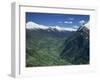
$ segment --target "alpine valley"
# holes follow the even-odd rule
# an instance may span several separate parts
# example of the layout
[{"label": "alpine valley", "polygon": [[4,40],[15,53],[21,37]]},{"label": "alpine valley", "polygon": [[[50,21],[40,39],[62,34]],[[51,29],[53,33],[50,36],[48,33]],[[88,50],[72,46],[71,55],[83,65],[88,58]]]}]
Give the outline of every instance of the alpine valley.
[{"label": "alpine valley", "polygon": [[81,25],[78,29],[74,28],[68,28],[56,26],[54,27],[39,25],[33,22],[28,22],[26,25],[26,67],[47,66],[65,65],[66,65],[89,64],[89,24],[87,23],[83,25]]}]

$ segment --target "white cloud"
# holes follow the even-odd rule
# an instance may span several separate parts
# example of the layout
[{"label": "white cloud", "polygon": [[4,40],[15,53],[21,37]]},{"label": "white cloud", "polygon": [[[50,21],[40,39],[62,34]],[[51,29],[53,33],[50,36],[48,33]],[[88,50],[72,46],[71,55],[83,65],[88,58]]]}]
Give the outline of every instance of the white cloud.
[{"label": "white cloud", "polygon": [[52,27],[58,29],[60,31],[65,31],[63,30],[70,31],[74,31],[78,30],[70,27],[66,27],[54,26],[56,27]]},{"label": "white cloud", "polygon": [[68,23],[72,24],[74,22],[71,21]]},{"label": "white cloud", "polygon": [[68,21],[63,22],[66,23],[68,23]]},{"label": "white cloud", "polygon": [[80,23],[80,25],[84,27],[84,26],[88,28],[88,30],[90,25],[89,22],[84,21],[86,20],[82,20],[78,22]]},{"label": "white cloud", "polygon": [[80,25],[84,25],[85,24],[85,20],[81,20],[80,22],[79,20]]},{"label": "white cloud", "polygon": [[62,21],[64,22],[60,21],[57,23],[61,23],[70,24],[74,23],[71,21]]},{"label": "white cloud", "polygon": [[64,23],[70,24],[74,23],[71,21],[64,21]]},{"label": "white cloud", "polygon": [[73,28],[78,29],[79,27],[80,26],[74,25]]},{"label": "white cloud", "polygon": [[36,22],[27,22],[26,24],[26,28],[29,29],[46,29],[53,28],[51,29],[55,28],[60,31],[65,31],[63,30],[70,31],[76,31],[77,29],[70,27],[66,27],[54,26],[47,26],[35,23]]}]

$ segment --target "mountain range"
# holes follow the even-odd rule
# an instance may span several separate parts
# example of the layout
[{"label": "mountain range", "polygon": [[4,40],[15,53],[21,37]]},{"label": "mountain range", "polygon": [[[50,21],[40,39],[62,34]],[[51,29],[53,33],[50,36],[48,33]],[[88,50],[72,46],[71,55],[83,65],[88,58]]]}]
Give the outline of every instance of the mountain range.
[{"label": "mountain range", "polygon": [[89,64],[89,59],[90,61],[89,55],[90,57],[89,48],[89,23],[84,24],[79,27],[78,29],[74,28],[65,27],[53,26],[46,26],[37,24],[33,22],[28,22],[26,25],[26,65],[27,67],[40,66],[45,66],[64,65],[68,65],[85,64]]},{"label": "mountain range", "polygon": [[48,30],[48,31],[50,30],[54,31],[52,30],[56,31],[54,30],[63,31],[76,31],[77,29],[76,28],[66,27],[54,26],[47,26],[38,24],[34,22],[30,22],[32,21],[28,22],[27,21],[26,28],[27,29],[31,29],[38,30],[36,29]]}]

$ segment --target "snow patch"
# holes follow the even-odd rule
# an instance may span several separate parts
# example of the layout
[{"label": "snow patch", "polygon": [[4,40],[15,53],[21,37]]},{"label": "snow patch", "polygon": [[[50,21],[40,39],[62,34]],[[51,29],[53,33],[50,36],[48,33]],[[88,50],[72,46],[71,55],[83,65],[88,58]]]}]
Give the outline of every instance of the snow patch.
[{"label": "snow patch", "polygon": [[89,29],[90,29],[90,25],[88,21],[84,26]]},{"label": "snow patch", "polygon": [[77,29],[69,27],[65,27],[55,26],[47,26],[38,24],[34,22],[31,21],[26,23],[26,28],[29,29],[51,29],[52,30],[57,29],[59,31],[77,31]]}]

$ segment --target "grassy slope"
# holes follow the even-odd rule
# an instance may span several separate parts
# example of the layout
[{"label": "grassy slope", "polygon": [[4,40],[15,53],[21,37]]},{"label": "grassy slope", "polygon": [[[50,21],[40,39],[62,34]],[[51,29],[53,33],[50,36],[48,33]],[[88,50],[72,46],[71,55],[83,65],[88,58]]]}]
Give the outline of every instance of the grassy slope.
[{"label": "grassy slope", "polygon": [[49,37],[51,36],[47,37],[48,36],[44,37],[46,36],[41,37],[39,36],[33,36],[35,37],[31,37],[31,38],[26,40],[26,65],[27,67],[38,66],[50,66],[59,65],[63,65],[70,64],[70,63],[60,58],[60,56],[59,56],[63,48],[63,46],[62,48],[64,41],[65,43],[66,38],[54,37]]}]

